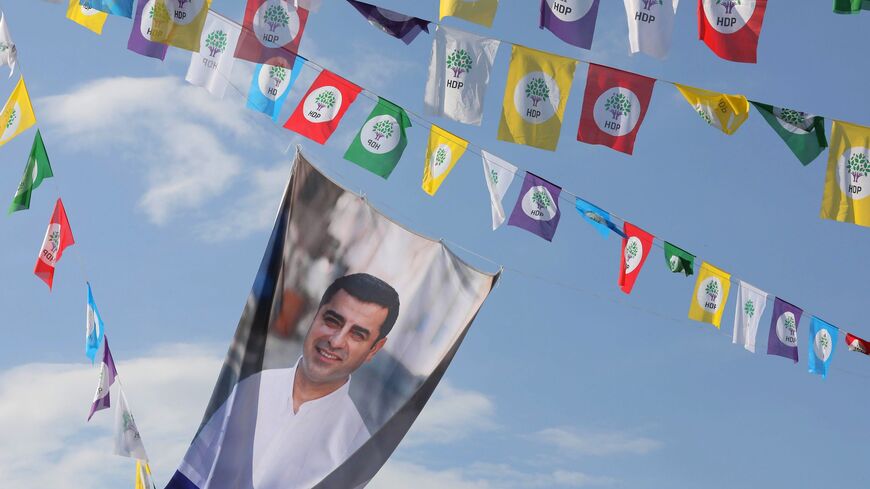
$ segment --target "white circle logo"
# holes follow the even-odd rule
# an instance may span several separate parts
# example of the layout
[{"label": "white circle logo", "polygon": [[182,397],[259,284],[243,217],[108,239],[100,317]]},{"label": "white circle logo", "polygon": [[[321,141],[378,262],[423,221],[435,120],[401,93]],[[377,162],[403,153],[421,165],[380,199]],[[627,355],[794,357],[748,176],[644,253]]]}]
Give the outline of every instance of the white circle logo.
[{"label": "white circle logo", "polygon": [[870,193],[870,149],[862,147],[852,147],[842,154],[839,159],[837,167],[838,175],[838,180],[841,190],[845,193],[847,198],[858,200],[866,198]]},{"label": "white circle logo", "polygon": [[83,15],[88,16],[92,16],[101,13],[99,10],[92,7],[81,4],[80,5],[80,10]]},{"label": "white circle logo", "polygon": [[627,241],[624,253],[625,263],[625,273],[628,274],[633,272],[639,265],[644,252],[642,243],[640,239],[632,235]]},{"label": "white circle logo", "polygon": [[4,142],[12,138],[18,130],[21,120],[21,111],[19,103],[15,102],[13,109],[3,114],[2,120],[1,120],[3,131],[1,136],[0,134],[0,141]]},{"label": "white circle logo", "polygon": [[164,4],[169,12],[172,22],[179,25],[187,25],[193,22],[198,16],[202,10],[204,5],[204,0],[164,0]]},{"label": "white circle logo", "polygon": [[807,134],[814,124],[814,115],[807,113],[785,108],[773,107],[773,113],[781,127],[792,133],[799,134]]},{"label": "white circle logo", "polygon": [[396,148],[401,139],[398,122],[394,117],[384,114],[372,118],[367,121],[360,132],[360,142],[364,149],[375,154],[384,154],[389,152]]},{"label": "white circle logo", "polygon": [[523,198],[522,203],[522,211],[529,217],[538,221],[548,221],[554,218],[558,211],[555,200],[545,186],[534,186],[529,189]]},{"label": "white circle logo", "polygon": [[638,98],[634,92],[624,87],[612,87],[601,94],[595,102],[593,112],[595,121],[600,130],[612,136],[620,137],[628,134],[636,127],[641,115],[641,105]]},{"label": "white circle logo", "polygon": [[712,276],[701,282],[698,288],[696,299],[699,306],[706,311],[712,313],[717,312],[722,301],[723,293],[722,281],[718,277]]},{"label": "white circle logo", "polygon": [[578,20],[585,16],[592,7],[594,0],[547,0],[547,3],[552,13],[559,19],[565,22],[573,22]]},{"label": "white circle logo", "polygon": [[756,0],[703,0],[703,7],[706,18],[712,28],[721,33],[726,34],[731,34],[739,30],[748,23],[754,12],[756,7]]},{"label": "white circle logo", "polygon": [[309,121],[315,123],[327,122],[333,120],[337,115],[342,105],[342,96],[340,91],[336,88],[332,86],[323,86],[314,90],[307,96],[303,105],[303,115]]},{"label": "white circle logo", "polygon": [[289,86],[288,79],[291,75],[291,70],[281,66],[263,65],[259,72],[257,81],[259,89],[264,96],[270,100],[275,101],[285,93]]},{"label": "white circle logo", "polygon": [[452,161],[452,152],[450,148],[447,144],[439,144],[430,157],[430,170],[433,178],[438,178],[447,171]]},{"label": "white circle logo", "polygon": [[825,329],[821,329],[816,334],[814,340],[814,350],[816,357],[820,359],[822,362],[826,362],[829,358],[832,352],[833,346],[833,342],[829,332]]},{"label": "white circle logo", "polygon": [[54,266],[57,261],[57,257],[60,250],[60,242],[61,226],[57,223],[51,223],[47,231],[45,244],[43,244],[43,248],[39,256],[39,259],[50,266]]},{"label": "white circle logo", "polygon": [[783,344],[789,347],[796,347],[797,343],[797,324],[795,316],[792,312],[786,311],[785,313],[781,314],[776,323],[776,335]]},{"label": "white circle logo", "polygon": [[516,109],[522,118],[529,123],[538,124],[545,122],[554,116],[560,104],[560,93],[558,85],[552,77],[542,72],[531,72],[521,79],[515,87],[514,102]]},{"label": "white circle logo", "polygon": [[287,0],[266,0],[256,11],[253,22],[254,32],[258,40],[264,47],[271,48],[281,47],[293,41],[299,33],[300,27],[300,19],[295,7],[288,5]]},{"label": "white circle logo", "polygon": [[154,18],[158,13],[158,8],[156,4],[156,0],[148,0],[144,6],[142,11],[142,15],[140,23],[140,30],[142,37],[150,41],[152,40],[152,29]]}]

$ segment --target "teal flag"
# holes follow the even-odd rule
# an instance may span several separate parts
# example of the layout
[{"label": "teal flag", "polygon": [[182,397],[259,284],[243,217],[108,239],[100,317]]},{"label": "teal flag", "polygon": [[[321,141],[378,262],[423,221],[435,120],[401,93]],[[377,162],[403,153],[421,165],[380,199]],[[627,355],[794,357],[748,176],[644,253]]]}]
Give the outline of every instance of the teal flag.
[{"label": "teal flag", "polygon": [[379,98],[378,102],[355,137],[345,153],[344,158],[386,179],[397,165],[407,144],[405,129],[411,126],[410,120],[407,114],[402,108],[383,98]]},{"label": "teal flag", "polygon": [[753,105],[788,146],[803,165],[808,165],[828,146],[824,128],[824,118],[791,109],[775,107],[770,105],[752,101]]},{"label": "teal flag", "polygon": [[8,212],[10,214],[17,211],[29,209],[32,191],[40,185],[45,178],[53,177],[53,175],[50,163],[40,131],[37,130],[31,152],[21,182],[10,206]]}]

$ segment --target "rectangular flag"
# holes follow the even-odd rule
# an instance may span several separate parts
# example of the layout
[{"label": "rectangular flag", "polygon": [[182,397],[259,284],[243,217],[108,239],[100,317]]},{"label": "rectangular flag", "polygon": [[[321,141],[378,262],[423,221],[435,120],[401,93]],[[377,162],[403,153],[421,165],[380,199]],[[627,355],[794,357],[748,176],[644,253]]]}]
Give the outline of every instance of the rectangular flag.
[{"label": "rectangular flag", "polygon": [[274,122],[278,122],[279,116],[287,97],[304,65],[304,58],[296,56],[292,69],[279,65],[270,65],[258,64],[253,75],[247,101],[247,107],[270,116]]},{"label": "rectangular flag", "polygon": [[833,356],[839,329],[817,317],[813,316],[811,321],[809,339],[809,352],[808,356],[809,372],[820,375],[825,379]]},{"label": "rectangular flag", "polygon": [[540,0],[540,13],[539,28],[549,30],[559,39],[571,45],[585,49],[591,49],[599,6],[599,0]]},{"label": "rectangular flag", "polygon": [[194,85],[202,87],[218,98],[222,98],[224,94],[230,78],[234,61],[233,53],[240,34],[240,29],[236,24],[215,13],[210,11],[205,22],[199,51],[192,54],[190,63],[185,80]]},{"label": "rectangular flag", "polygon": [[67,18],[83,26],[99,35],[102,31],[103,27],[109,14],[81,4],[79,0],[69,0],[69,3],[66,15]]},{"label": "rectangular flag", "polygon": [[694,272],[694,264],[695,256],[676,246],[668,242],[664,242],[664,254],[669,270],[674,273],[684,273],[686,277],[692,275]]},{"label": "rectangular flag", "polygon": [[706,123],[729,135],[733,134],[749,116],[749,103],[745,96],[725,94],[674,83],[686,100]]},{"label": "rectangular flag", "polygon": [[294,131],[323,145],[336,129],[342,117],[361,91],[361,88],[331,72],[323,70],[314,81],[288,120],[284,124],[285,128]]},{"label": "rectangular flag", "polygon": [[199,51],[203,28],[207,17],[212,0],[156,0],[154,13],[151,19],[151,37],[152,41],[195,52]]},{"label": "rectangular flag", "polygon": [[833,12],[840,14],[858,14],[862,10],[870,10],[870,0],[833,0]]},{"label": "rectangular flag", "polygon": [[0,115],[0,121],[3,125],[3,130],[0,134],[0,146],[4,145],[12,139],[23,132],[28,129],[36,123],[36,119],[28,92],[23,77],[20,78],[9,98],[6,102]]},{"label": "rectangular flag", "polygon": [[108,408],[111,404],[110,399],[110,388],[113,384],[118,374],[114,362],[108,343],[107,336],[103,335],[103,358],[101,363],[99,381],[88,417],[88,422],[95,412]]},{"label": "rectangular flag", "polygon": [[242,31],[235,53],[235,57],[256,63],[293,67],[309,14],[307,9],[295,6],[284,0],[247,0]]},{"label": "rectangular flag", "polygon": [[491,27],[498,7],[498,0],[440,0],[439,19],[440,20],[447,16],[453,16],[487,27]]},{"label": "rectangular flag", "polygon": [[640,228],[628,222],[624,222],[623,225],[625,235],[622,242],[622,249],[618,284],[623,292],[630,294],[634,284],[653,246],[654,236],[646,232]]},{"label": "rectangular flag", "polygon": [[47,178],[53,177],[53,174],[48,156],[39,130],[37,129],[32,148],[20,183],[8,211],[9,214],[18,211],[29,209],[33,190],[40,186],[43,180]]},{"label": "rectangular flag", "polygon": [[575,208],[584,220],[591,224],[604,238],[607,238],[611,230],[624,237],[624,235],[611,220],[609,213],[595,205],[579,197],[575,199]]},{"label": "rectangular flag", "polygon": [[481,125],[484,98],[495,56],[500,43],[498,40],[485,38],[456,29],[438,26],[434,37],[424,100],[424,106],[429,114],[446,117],[464,124]]},{"label": "rectangular flag", "polygon": [[739,299],[736,303],[733,336],[732,340],[733,344],[742,344],[746,350],[755,353],[757,332],[761,318],[766,307],[767,293],[743,281],[739,281]]},{"label": "rectangular flag", "polygon": [[776,107],[751,100],[752,104],[781,138],[805,167],[810,163],[828,146],[824,126],[824,118],[799,111],[791,109]]},{"label": "rectangular flag", "polygon": [[517,45],[513,45],[498,133],[499,140],[532,146],[554,151],[558,143],[565,106],[570,92],[577,61],[572,59]]},{"label": "rectangular flag", "polygon": [[93,364],[96,355],[102,342],[104,334],[104,324],[92,294],[92,290],[88,281],[87,284],[87,298],[86,321],[86,354]]},{"label": "rectangular flag", "polygon": [[561,188],[542,178],[527,171],[520,193],[508,222],[508,225],[522,228],[535,234],[548,241],[552,241],[561,216],[558,200],[561,192]]},{"label": "rectangular flag", "polygon": [[344,154],[344,158],[386,179],[397,165],[407,145],[406,129],[411,127],[410,119],[404,109],[386,99],[380,98]]},{"label": "rectangular flag", "polygon": [[[138,0],[132,27],[128,41],[127,49],[139,54],[157,59],[164,60],[168,49],[167,45],[162,43],[154,42],[152,36],[152,27],[153,21],[157,7],[156,4],[159,0]],[[158,8],[163,8],[165,13],[165,9],[162,5]]]},{"label": "rectangular flag", "polygon": [[17,49],[15,44],[8,29],[4,14],[0,11],[0,66],[9,66],[10,70],[9,77],[11,78],[17,62]]},{"label": "rectangular flag", "polygon": [[430,21],[407,15],[359,1],[355,0],[347,0],[350,4],[366,18],[370,24],[391,36],[401,40],[408,45],[416,38],[421,31],[429,32],[428,27]]},{"label": "rectangular flag", "polygon": [[852,223],[862,226],[870,226],[870,185],[870,128],[840,121],[834,121],[832,125],[831,139],[823,198],[820,214],[820,218]]},{"label": "rectangular flag", "polygon": [[517,167],[502,159],[481,149],[482,160],[485,179],[490,198],[492,213],[493,231],[502,225],[506,218],[505,211],[503,207],[503,199],[515,176],[518,171]]},{"label": "rectangular flag", "polygon": [[148,458],[138,429],[127,401],[123,388],[119,387],[118,391],[119,397],[119,401],[115,408],[115,426],[114,437],[115,445],[114,454],[127,457],[147,462]]},{"label": "rectangular flag", "polygon": [[624,0],[628,24],[630,50],[632,54],[640,52],[659,59],[665,59],[670,49],[674,22],[679,0]]},{"label": "rectangular flag", "polygon": [[624,153],[632,154],[634,143],[649,106],[655,81],[655,79],[616,69],[590,63],[582,108],[582,114],[579,125],[577,139],[585,143],[603,145]]},{"label": "rectangular flag", "polygon": [[432,124],[428,141],[422,186],[423,190],[433,197],[441,185],[467,148],[468,142],[449,132]]},{"label": "rectangular flag", "polygon": [[746,63],[756,63],[758,43],[767,4],[767,0],[698,0],[698,11],[699,38],[719,57],[730,61]]},{"label": "rectangular flag", "polygon": [[149,463],[137,460],[136,465],[136,476],[134,489],[157,489],[152,479]]},{"label": "rectangular flag", "polygon": [[81,4],[88,7],[104,12],[108,14],[130,18],[133,16],[133,0],[80,0]]},{"label": "rectangular flag", "polygon": [[846,333],[845,340],[850,351],[862,353],[866,355],[870,355],[870,342],[863,339],[850,333]]},{"label": "rectangular flag", "polygon": [[48,285],[51,291],[56,264],[60,260],[64,250],[75,243],[63,204],[60,198],[58,198],[48,226],[34,270],[35,275],[41,279]]},{"label": "rectangular flag", "polygon": [[797,364],[799,357],[797,343],[797,330],[803,310],[777,297],[776,297],[770,326],[767,353],[792,359]]},{"label": "rectangular flag", "polygon": [[688,317],[693,320],[710,323],[719,329],[725,303],[726,305],[730,286],[730,274],[706,262],[701,263],[690,306]]}]

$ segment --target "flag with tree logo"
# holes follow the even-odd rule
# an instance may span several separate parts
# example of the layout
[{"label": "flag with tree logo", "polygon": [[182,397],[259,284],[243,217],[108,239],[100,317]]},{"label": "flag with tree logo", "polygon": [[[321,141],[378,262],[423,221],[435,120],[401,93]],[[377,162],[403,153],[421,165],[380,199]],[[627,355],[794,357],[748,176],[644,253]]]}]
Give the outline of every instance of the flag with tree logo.
[{"label": "flag with tree logo", "polygon": [[102,31],[103,27],[108,16],[108,14],[91,7],[81,4],[79,0],[69,0],[69,3],[66,15],[67,18],[99,35]]},{"label": "flag with tree logo", "polygon": [[155,10],[151,19],[151,37],[152,41],[165,44],[190,51],[196,52],[200,50],[203,30],[212,0],[155,0]]},{"label": "flag with tree logo", "polygon": [[756,63],[758,43],[767,4],[767,0],[698,0],[698,11],[699,38],[719,57],[730,61],[748,63]]},{"label": "flag with tree logo", "polygon": [[503,198],[510,186],[518,170],[516,166],[494,155],[482,150],[481,152],[484,174],[487,187],[489,192],[492,212],[493,231],[501,226],[506,219],[506,215],[503,206]]},{"label": "flag with tree logo", "polygon": [[767,354],[780,356],[791,359],[797,364],[799,357],[797,342],[797,330],[803,310],[800,308],[788,302],[776,297],[774,303],[774,307],[770,327],[768,341]]},{"label": "flag with tree logo", "polygon": [[577,61],[572,59],[516,45],[513,45],[497,139],[518,144],[523,144],[554,151],[558,143],[565,106],[570,92]]},{"label": "flag with tree logo", "polygon": [[164,14],[168,12],[162,2],[158,0],[139,0],[136,9],[132,27],[128,41],[128,49],[141,55],[163,60],[169,47],[165,44],[153,41],[152,32],[153,19],[159,7]]},{"label": "flag with tree logo", "polygon": [[303,34],[309,13],[306,8],[298,7],[284,0],[248,0],[246,5],[242,33],[235,52],[235,57],[256,63],[274,65],[293,66]]},{"label": "flag with tree logo", "polygon": [[290,117],[283,126],[323,145],[332,134],[349,106],[353,103],[360,92],[361,88],[331,72],[323,70],[314,81]]},{"label": "flag with tree logo", "polygon": [[2,133],[0,133],[0,146],[4,145],[15,137],[31,127],[36,123],[36,119],[28,92],[23,77],[21,77],[15,87],[0,113],[0,124],[2,124]]},{"label": "flag with tree logo", "polygon": [[851,333],[847,333],[845,337],[846,342],[849,350],[867,355],[870,355],[870,342],[867,341]]},{"label": "flag with tree logo", "polygon": [[670,49],[674,22],[679,0],[624,0],[628,24],[630,50],[632,54],[640,52],[659,59],[665,59]]},{"label": "flag with tree logo", "polygon": [[[300,73],[304,64],[304,58],[297,56],[292,68],[281,65],[270,65],[258,64],[254,72],[249,90],[247,101],[247,107],[270,116],[274,121],[278,122],[281,111],[288,95]],[[278,61],[283,63],[283,59]]]},{"label": "flag with tree logo", "polygon": [[750,101],[791,150],[802,164],[806,166],[810,163],[828,146],[824,126],[824,118],[792,109],[776,107],[758,102]]},{"label": "flag with tree logo", "polygon": [[9,66],[10,70],[9,77],[11,78],[17,62],[17,48],[11,37],[5,17],[4,13],[0,12],[0,66]]},{"label": "flag with tree logo", "polygon": [[391,36],[401,40],[408,46],[422,31],[429,32],[428,27],[430,21],[407,15],[356,0],[347,0],[350,4],[366,18],[370,24]]},{"label": "flag with tree logo", "polygon": [[86,333],[86,355],[94,363],[96,355],[103,340],[105,327],[94,299],[89,281],[87,284]]},{"label": "flag with tree logo", "polygon": [[622,236],[625,234],[611,221],[610,213],[595,205],[581,198],[577,197],[575,200],[575,208],[584,220],[591,224],[604,238],[607,238],[610,232],[613,231]]},{"label": "flag with tree logo", "polygon": [[827,375],[834,352],[839,330],[838,328],[817,317],[813,316],[810,325],[808,361],[809,367],[808,372],[821,375],[824,379]]},{"label": "flag with tree logo", "polygon": [[870,173],[870,128],[840,121],[834,121],[832,125],[831,138],[825,184],[820,214],[820,218],[852,223],[863,226],[870,226]]},{"label": "flag with tree logo", "polygon": [[87,420],[89,421],[96,412],[111,407],[110,394],[110,390],[118,374],[108,343],[107,336],[104,335],[102,343],[103,349],[103,357],[101,362],[99,380]]},{"label": "flag with tree logo", "polygon": [[590,63],[588,71],[587,81],[577,139],[588,144],[600,144],[631,155],[636,137],[648,109],[655,83],[655,79],[616,69]]},{"label": "flag with tree logo", "polygon": [[767,293],[743,281],[739,281],[739,287],[738,300],[735,305],[735,315],[732,339],[733,344],[742,344],[747,351],[755,353],[757,332],[761,318],[764,312],[768,295]]},{"label": "flag with tree logo", "polygon": [[571,45],[585,49],[591,49],[599,6],[599,0],[540,0],[540,13],[539,28],[548,30],[561,40]]},{"label": "flag with tree logo", "polygon": [[60,198],[58,198],[39,253],[34,270],[34,274],[45,282],[51,291],[56,264],[60,260],[64,250],[75,243],[63,204]]},{"label": "flag with tree logo", "polygon": [[80,4],[112,15],[133,18],[133,0],[80,0]]},{"label": "flag with tree logo", "polygon": [[234,61],[233,53],[240,34],[238,25],[213,12],[209,12],[204,27],[199,51],[192,54],[190,63],[185,80],[193,85],[202,87],[218,98],[222,98],[224,94],[230,78]]},{"label": "flag with tree logo", "polygon": [[115,428],[114,435],[115,447],[114,454],[127,457],[147,462],[148,458],[140,433],[128,404],[123,388],[119,385],[118,392],[119,399],[115,409]]},{"label": "flag with tree logo", "polygon": [[441,185],[463,154],[467,148],[468,142],[457,136],[437,126],[432,124],[427,148],[422,187],[427,194],[434,196]]},{"label": "flag with tree logo", "polygon": [[397,165],[407,145],[406,129],[412,126],[410,120],[404,109],[386,99],[380,98],[344,154],[344,158],[386,179]]},{"label": "flag with tree logo", "polygon": [[448,16],[453,16],[487,27],[491,27],[498,7],[498,0],[476,0],[472,1],[464,0],[440,0],[439,21]]},{"label": "flag with tree logo", "polygon": [[622,249],[618,284],[623,292],[630,294],[634,284],[653,246],[654,236],[646,232],[642,229],[628,222],[624,222],[623,225],[624,236],[622,242]]},{"label": "flag with tree logo", "polygon": [[29,158],[27,163],[20,183],[8,211],[9,214],[18,211],[29,209],[33,190],[37,188],[41,184],[44,179],[52,177],[53,174],[48,156],[39,130],[37,130]]},{"label": "flag with tree logo", "polygon": [[434,37],[424,100],[424,106],[429,114],[445,117],[466,124],[481,125],[484,99],[492,67],[500,41],[475,35],[456,29],[438,26]]},{"label": "flag with tree logo", "polygon": [[692,296],[688,317],[693,320],[709,323],[719,328],[725,304],[726,304],[730,288],[730,274],[706,262],[702,262]]},{"label": "flag with tree logo", "polygon": [[508,221],[508,225],[522,228],[547,240],[552,241],[560,220],[561,214],[559,205],[560,187],[530,172],[526,172],[523,184],[511,215]]},{"label": "flag with tree logo", "polygon": [[664,242],[664,256],[669,270],[674,273],[684,273],[686,277],[692,275],[694,272],[694,264],[695,256],[676,246],[668,242]]},{"label": "flag with tree logo", "polygon": [[700,118],[710,125],[719,129],[725,133],[731,135],[746,121],[749,115],[749,103],[745,96],[725,94],[674,83],[686,100],[693,108]]}]

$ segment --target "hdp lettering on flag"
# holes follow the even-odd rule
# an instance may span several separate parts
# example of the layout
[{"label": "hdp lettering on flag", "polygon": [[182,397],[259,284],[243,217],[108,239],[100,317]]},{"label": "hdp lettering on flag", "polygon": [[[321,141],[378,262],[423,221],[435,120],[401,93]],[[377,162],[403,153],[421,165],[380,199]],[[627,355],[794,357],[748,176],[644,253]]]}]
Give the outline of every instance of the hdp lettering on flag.
[{"label": "hdp lettering on flag", "polygon": [[506,215],[503,206],[503,198],[518,171],[517,167],[498,157],[482,150],[481,153],[485,179],[490,198],[492,210],[493,231],[501,226],[506,219]]},{"label": "hdp lettering on flag", "polygon": [[0,123],[3,129],[0,135],[0,146],[4,145],[12,139],[23,132],[28,129],[36,123],[36,119],[28,92],[23,77],[21,77],[15,87],[0,113]]},{"label": "hdp lettering on flag", "polygon": [[[162,43],[154,42],[152,36],[152,27],[153,21],[157,7],[158,0],[139,0],[136,9],[132,27],[128,41],[127,49],[142,55],[162,60],[164,59],[168,49],[167,45]],[[162,12],[167,12],[161,3]]]},{"label": "hdp lettering on flag", "polygon": [[236,24],[227,20],[221,16],[209,11],[204,28],[199,51],[192,54],[191,59],[185,80],[193,85],[202,87],[218,98],[223,98],[232,70],[234,59],[230,53],[234,52],[241,31]]},{"label": "hdp lettering on flag", "polygon": [[467,148],[468,142],[461,138],[437,126],[432,124],[427,148],[422,187],[427,194],[434,196],[440,186],[462,156]]},{"label": "hdp lettering on flag", "polygon": [[390,10],[359,1],[355,0],[347,0],[350,4],[366,18],[368,22],[382,31],[396,38],[401,40],[407,45],[411,43],[418,35],[422,31],[428,32],[429,21]]},{"label": "hdp lettering on flag", "polygon": [[627,294],[630,294],[637,277],[653,247],[654,236],[646,232],[640,228],[628,222],[624,222],[624,231],[625,237],[623,238],[619,277],[618,282],[621,290]]},{"label": "hdp lettering on flag", "polygon": [[699,38],[719,57],[731,61],[747,63],[756,63],[758,43],[767,4],[767,0],[698,0],[698,14]]},{"label": "hdp lettering on flag", "polygon": [[37,130],[29,158],[20,183],[8,211],[10,214],[14,212],[29,209],[33,190],[40,186],[43,180],[47,178],[53,177],[53,174],[48,156],[39,130]]},{"label": "hdp lettering on flag", "polygon": [[809,372],[817,374],[826,377],[833,355],[838,335],[838,328],[814,316],[811,321],[809,339],[809,352],[808,356]]},{"label": "hdp lettering on flag", "polygon": [[725,94],[674,83],[674,84],[700,117],[708,124],[719,129],[728,135],[732,134],[747,120],[749,113],[749,103],[745,96]]},{"label": "hdp lettering on flag", "polygon": [[307,9],[288,4],[287,0],[247,0],[242,33],[235,52],[235,57],[257,63],[284,66],[293,66],[303,34],[309,13]]},{"label": "hdp lettering on flag", "polygon": [[51,291],[56,264],[60,260],[64,250],[75,243],[63,204],[60,198],[58,198],[36,262],[34,273],[48,285]]},{"label": "hdp lettering on flag", "polygon": [[732,341],[735,344],[742,344],[746,350],[755,353],[757,332],[761,318],[766,307],[767,293],[745,282],[739,281],[739,287],[738,300],[735,306],[735,317]]},{"label": "hdp lettering on flag", "polygon": [[628,24],[630,50],[632,54],[640,52],[659,59],[666,58],[670,48],[674,22],[679,0],[624,0]]},{"label": "hdp lettering on flag", "polygon": [[852,223],[862,226],[870,226],[870,173],[870,127],[866,127],[834,120],[832,125],[831,142],[823,197],[820,218]]},{"label": "hdp lettering on flag", "polygon": [[86,356],[94,363],[96,354],[103,339],[105,327],[94,299],[91,287],[88,281],[87,286],[86,332]]},{"label": "hdp lettering on flag", "polygon": [[568,44],[585,49],[591,49],[599,5],[599,0],[541,0],[540,7],[540,16],[539,27],[550,31],[557,37]]},{"label": "hdp lettering on flag", "polygon": [[67,18],[99,35],[102,31],[103,27],[109,14],[81,4],[79,0],[70,0],[66,15]]},{"label": "hdp lettering on flag", "polygon": [[730,287],[730,274],[706,262],[702,262],[695,285],[689,311],[689,318],[698,321],[710,323],[719,329],[725,303],[726,305]]},{"label": "hdp lettering on flag", "polygon": [[89,421],[95,412],[105,409],[110,407],[110,389],[118,375],[108,343],[107,336],[103,335],[103,358],[101,363],[99,381],[89,413],[87,420]]},{"label": "hdp lettering on flag", "polygon": [[196,52],[200,50],[200,44],[203,30],[212,0],[157,0],[151,22],[151,37],[153,41],[166,44],[190,51]]},{"label": "hdp lettering on flag", "polygon": [[814,160],[827,146],[824,125],[824,118],[803,112],[791,109],[776,107],[770,105],[752,101],[752,104],[792,151],[802,164],[806,166]]},{"label": "hdp lettering on flag", "polygon": [[561,192],[561,188],[542,178],[527,171],[518,199],[508,221],[508,225],[522,228],[547,240],[552,241],[561,216],[558,200]]},{"label": "hdp lettering on flag", "polygon": [[770,326],[767,353],[770,355],[775,355],[791,359],[796,363],[799,361],[799,355],[797,343],[797,330],[803,310],[796,306],[776,297]]},{"label": "hdp lettering on flag", "polygon": [[385,99],[379,97],[378,102],[372,111],[344,154],[344,158],[386,179],[399,162],[407,144],[406,129],[411,126],[410,119],[404,109]]},{"label": "hdp lettering on flag", "polygon": [[491,27],[498,7],[498,0],[440,0],[439,21],[448,16],[454,16],[487,27]]},{"label": "hdp lettering on flag", "polygon": [[593,204],[578,197],[575,201],[575,208],[584,220],[591,224],[603,237],[607,238],[611,230],[624,237],[624,233],[616,227],[616,225],[611,221],[610,214],[606,211]]},{"label": "hdp lettering on flag", "polygon": [[297,56],[292,69],[281,65],[270,65],[258,64],[253,75],[247,101],[247,107],[270,116],[276,123],[288,95],[301,71],[304,64],[304,58]]},{"label": "hdp lettering on flag", "polygon": [[635,140],[649,106],[655,80],[644,76],[595,64],[590,64],[587,77],[587,82],[577,140],[591,144],[600,144],[628,154],[632,154]]},{"label": "hdp lettering on flag", "polygon": [[323,145],[336,129],[342,117],[361,91],[360,87],[324,69],[314,81],[290,117],[283,126]]},{"label": "hdp lettering on flag", "polygon": [[694,264],[695,256],[676,246],[668,242],[664,242],[664,253],[667,266],[670,271],[674,273],[684,273],[686,277],[694,274]]},{"label": "hdp lettering on flag", "polygon": [[133,14],[133,0],[80,0],[81,5],[91,8],[113,15],[132,18]]}]

